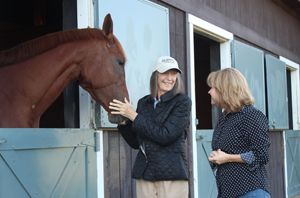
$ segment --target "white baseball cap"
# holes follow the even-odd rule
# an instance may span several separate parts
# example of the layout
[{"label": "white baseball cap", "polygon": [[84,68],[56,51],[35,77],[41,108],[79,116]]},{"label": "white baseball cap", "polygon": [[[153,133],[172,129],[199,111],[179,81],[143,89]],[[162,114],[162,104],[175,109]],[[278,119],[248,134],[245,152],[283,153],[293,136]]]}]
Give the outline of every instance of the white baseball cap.
[{"label": "white baseball cap", "polygon": [[169,56],[162,56],[160,57],[159,57],[156,64],[154,68],[154,71],[152,72],[158,71],[159,73],[163,73],[169,70],[174,69],[178,71],[180,73],[182,73],[183,72],[179,69],[177,61],[173,58]]}]

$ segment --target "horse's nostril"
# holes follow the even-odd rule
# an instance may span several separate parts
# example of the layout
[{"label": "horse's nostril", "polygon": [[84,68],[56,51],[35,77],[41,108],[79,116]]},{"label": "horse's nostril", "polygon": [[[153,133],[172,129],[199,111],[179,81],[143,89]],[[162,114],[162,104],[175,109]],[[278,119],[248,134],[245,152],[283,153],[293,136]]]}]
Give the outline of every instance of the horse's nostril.
[{"label": "horse's nostril", "polygon": [[109,122],[113,123],[114,124],[119,124],[123,122],[128,120],[128,119],[120,115],[113,115],[109,114],[108,119],[109,117]]}]

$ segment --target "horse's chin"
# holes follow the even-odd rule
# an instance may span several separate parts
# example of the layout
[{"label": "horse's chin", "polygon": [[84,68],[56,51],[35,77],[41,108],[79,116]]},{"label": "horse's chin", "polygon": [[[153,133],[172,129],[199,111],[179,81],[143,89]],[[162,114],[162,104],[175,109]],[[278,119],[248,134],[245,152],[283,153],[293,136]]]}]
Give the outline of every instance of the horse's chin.
[{"label": "horse's chin", "polygon": [[116,115],[108,114],[109,123],[110,122],[114,124],[119,124],[123,122],[128,120],[129,119],[125,117],[120,115]]}]

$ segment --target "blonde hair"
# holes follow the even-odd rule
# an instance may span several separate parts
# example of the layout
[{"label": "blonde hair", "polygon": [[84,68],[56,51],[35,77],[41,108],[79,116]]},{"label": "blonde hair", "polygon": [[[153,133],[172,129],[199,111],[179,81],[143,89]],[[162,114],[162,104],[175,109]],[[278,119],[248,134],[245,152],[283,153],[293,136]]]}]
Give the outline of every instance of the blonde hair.
[{"label": "blonde hair", "polygon": [[215,88],[221,100],[219,105],[228,112],[236,112],[240,110],[244,105],[250,105],[254,104],[254,99],[248,85],[247,81],[240,71],[236,69],[232,68],[228,68],[216,71],[210,73],[207,79],[207,83],[209,87]]}]

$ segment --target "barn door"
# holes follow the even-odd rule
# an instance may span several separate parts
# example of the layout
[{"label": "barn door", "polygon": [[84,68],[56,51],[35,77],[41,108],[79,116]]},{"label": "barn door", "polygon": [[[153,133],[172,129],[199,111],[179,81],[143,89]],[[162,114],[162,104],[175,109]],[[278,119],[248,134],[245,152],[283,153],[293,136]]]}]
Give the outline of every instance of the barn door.
[{"label": "barn door", "polygon": [[241,72],[246,78],[248,82],[250,88],[255,99],[255,106],[263,112],[266,113],[265,96],[265,90],[264,59],[264,55],[263,51],[251,46],[235,40],[232,45],[233,50],[232,60],[233,66]]},{"label": "barn door", "polygon": [[299,159],[300,153],[300,131],[292,131],[290,130],[285,132],[286,150],[285,155],[286,153],[286,171],[287,181],[286,186],[287,184],[287,190],[288,198],[290,198],[295,197],[300,195],[300,157]]},{"label": "barn door", "polygon": [[0,197],[41,198],[56,198],[60,197],[67,198],[79,197],[84,198],[93,197],[97,197],[96,170],[96,157],[94,137],[94,130],[70,129],[2,129],[0,131]]},{"label": "barn door", "polygon": [[196,140],[197,142],[197,150],[198,172],[198,177],[199,179],[198,184],[199,198],[205,197],[206,198],[213,198],[217,197],[217,189],[215,179],[215,177],[208,160],[208,156],[211,152],[212,151],[211,146],[211,142],[212,138],[213,130],[197,130]]}]

